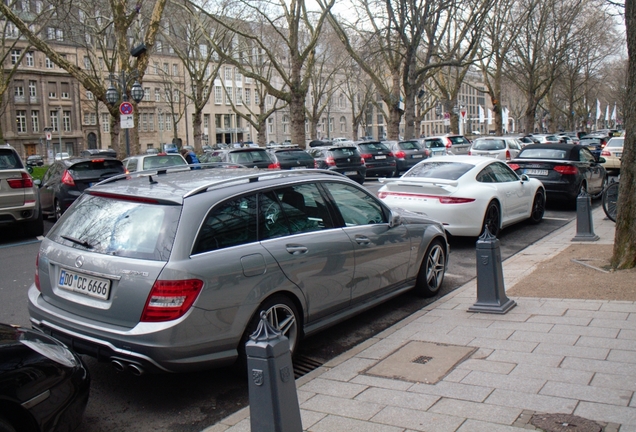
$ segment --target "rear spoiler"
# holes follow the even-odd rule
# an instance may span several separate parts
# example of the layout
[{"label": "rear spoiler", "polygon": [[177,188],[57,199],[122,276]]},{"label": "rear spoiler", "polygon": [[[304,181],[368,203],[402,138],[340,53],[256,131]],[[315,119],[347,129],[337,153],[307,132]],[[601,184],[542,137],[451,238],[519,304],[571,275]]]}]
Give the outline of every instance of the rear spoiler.
[{"label": "rear spoiler", "polygon": [[456,180],[438,179],[424,179],[410,178],[406,179],[402,178],[380,178],[379,182],[384,184],[391,185],[418,186],[416,187],[427,186],[436,186],[440,187],[449,186],[456,187],[460,183]]}]

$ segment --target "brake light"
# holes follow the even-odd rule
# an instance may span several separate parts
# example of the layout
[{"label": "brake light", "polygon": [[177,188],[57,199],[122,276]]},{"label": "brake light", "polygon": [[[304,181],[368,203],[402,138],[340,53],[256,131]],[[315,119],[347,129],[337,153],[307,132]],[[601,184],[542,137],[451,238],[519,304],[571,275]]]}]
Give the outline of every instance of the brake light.
[{"label": "brake light", "polygon": [[62,176],[61,181],[64,184],[71,186],[75,186],[74,180],[68,170],[65,170]]},{"label": "brake light", "polygon": [[446,137],[444,138],[446,142],[445,145],[447,149],[451,149],[452,147],[452,141],[448,138]]},{"label": "brake light", "polygon": [[33,179],[28,173],[22,172],[20,179],[7,179],[7,182],[12,189],[30,188],[33,187]]},{"label": "brake light", "polygon": [[276,162],[268,165],[268,169],[280,169],[281,167],[279,162]]},{"label": "brake light", "polygon": [[94,196],[97,196],[110,199],[114,199],[134,202],[138,202],[150,204],[158,204],[159,200],[151,198],[132,196],[125,195],[121,195],[97,191],[91,191],[87,192]]},{"label": "brake light", "polygon": [[104,159],[92,159],[91,162],[94,163],[103,163],[104,161]]},{"label": "brake light", "polygon": [[395,153],[395,157],[399,158],[400,159],[404,159],[406,155],[404,151],[398,151]]},{"label": "brake light", "polygon": [[40,285],[39,272],[39,251],[38,254],[36,256],[35,271],[34,282],[36,287],[38,291],[41,291]]},{"label": "brake light", "polygon": [[511,159],[511,155],[509,150],[506,150],[506,160],[510,160]]},{"label": "brake light", "polygon": [[336,165],[335,161],[333,157],[327,157],[325,160],[326,165],[331,166],[336,166]]},{"label": "brake light", "polygon": [[520,167],[518,164],[514,163],[510,163],[508,164],[509,166],[513,171],[517,171]]},{"label": "brake light", "polygon": [[579,172],[578,171],[577,167],[570,165],[558,165],[554,167],[555,171],[563,175],[575,175]]},{"label": "brake light", "polygon": [[469,150],[468,155],[472,155],[472,150]]},{"label": "brake light", "polygon": [[379,191],[377,195],[381,200],[390,196],[395,197],[421,198],[428,199],[434,199],[439,200],[440,203],[445,204],[459,204],[473,202],[476,200],[473,198],[466,198],[454,197],[420,194],[395,192]]},{"label": "brake light", "polygon": [[319,168],[319,166],[318,161],[314,160],[314,167],[315,169]]},{"label": "brake light", "polygon": [[387,156],[390,157],[394,157],[394,154],[391,152],[389,152]]},{"label": "brake light", "polygon": [[366,160],[367,159],[372,159],[373,157],[373,155],[371,154],[361,154],[361,157]]},{"label": "brake light", "polygon": [[611,156],[611,155],[610,151],[604,150],[601,152],[601,156]]},{"label": "brake light", "polygon": [[149,295],[141,317],[141,322],[158,322],[169,321],[177,319],[184,315],[191,307],[198,296],[203,286],[203,281],[198,279],[190,279],[186,280],[176,280],[172,281],[162,280],[156,280]]}]

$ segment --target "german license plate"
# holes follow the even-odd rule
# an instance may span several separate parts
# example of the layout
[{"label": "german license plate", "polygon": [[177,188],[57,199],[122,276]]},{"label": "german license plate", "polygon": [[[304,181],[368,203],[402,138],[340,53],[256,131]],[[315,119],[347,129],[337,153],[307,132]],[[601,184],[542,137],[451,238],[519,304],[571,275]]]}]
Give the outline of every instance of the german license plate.
[{"label": "german license plate", "polygon": [[424,156],[420,155],[412,155],[412,158],[421,158]]},{"label": "german license plate", "polygon": [[376,158],[374,159],[386,159],[386,155],[378,155],[374,157]]},{"label": "german license plate", "polygon": [[358,174],[357,171],[347,171],[343,174],[348,175],[356,175]]},{"label": "german license plate", "polygon": [[291,170],[295,170],[306,169],[306,167],[302,166],[300,167],[291,167]]},{"label": "german license plate", "polygon": [[530,175],[547,176],[548,174],[548,170],[530,169],[526,169],[524,173]]},{"label": "german license plate", "polygon": [[84,294],[93,297],[105,300],[109,298],[110,284],[110,280],[89,275],[73,272],[65,269],[61,269],[58,285],[59,288]]},{"label": "german license plate", "polygon": [[622,157],[622,152],[616,152],[615,155],[615,157]]}]

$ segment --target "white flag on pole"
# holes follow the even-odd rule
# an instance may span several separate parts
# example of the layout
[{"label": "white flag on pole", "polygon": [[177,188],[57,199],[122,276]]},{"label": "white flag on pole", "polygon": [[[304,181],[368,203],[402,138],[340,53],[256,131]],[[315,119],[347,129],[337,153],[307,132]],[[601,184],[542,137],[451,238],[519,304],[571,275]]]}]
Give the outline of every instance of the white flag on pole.
[{"label": "white flag on pole", "polygon": [[607,121],[609,120],[609,103],[606,107],[606,111],[604,120]]},{"label": "white flag on pole", "polygon": [[483,106],[479,105],[479,123],[484,123],[485,118]]},{"label": "white flag on pole", "polygon": [[596,116],[596,120],[599,120],[601,115],[601,105],[599,100],[597,99]]},{"label": "white flag on pole", "polygon": [[502,111],[502,122],[503,132],[506,133],[507,133],[508,129],[508,110],[507,108],[503,108]]},{"label": "white flag on pole", "polygon": [[616,121],[616,103],[615,103],[611,117],[612,122],[613,121]]},{"label": "white flag on pole", "polygon": [[488,110],[488,123],[489,125],[492,124],[492,112],[489,108]]}]

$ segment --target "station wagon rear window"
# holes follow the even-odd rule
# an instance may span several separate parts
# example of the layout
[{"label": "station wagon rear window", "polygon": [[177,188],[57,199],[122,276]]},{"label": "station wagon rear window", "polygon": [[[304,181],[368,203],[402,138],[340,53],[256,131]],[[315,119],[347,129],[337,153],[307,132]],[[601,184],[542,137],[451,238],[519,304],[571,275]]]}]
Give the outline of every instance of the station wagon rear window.
[{"label": "station wagon rear window", "polygon": [[181,207],[115,199],[89,195],[82,195],[74,205],[74,211],[66,213],[47,235],[53,241],[92,252],[111,255],[151,260],[167,261],[173,245]]},{"label": "station wagon rear window", "polygon": [[488,140],[476,140],[472,148],[475,150],[502,150],[506,148],[506,143],[502,140],[498,140],[490,139]]}]

